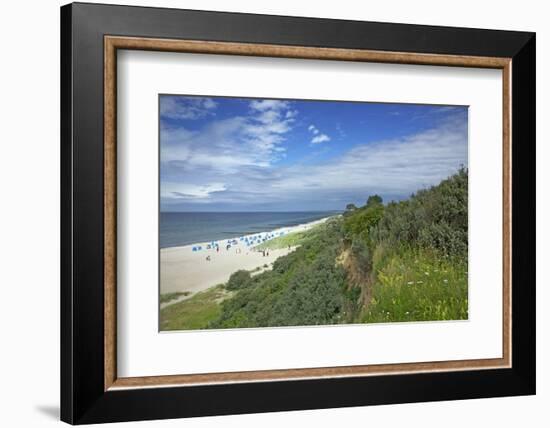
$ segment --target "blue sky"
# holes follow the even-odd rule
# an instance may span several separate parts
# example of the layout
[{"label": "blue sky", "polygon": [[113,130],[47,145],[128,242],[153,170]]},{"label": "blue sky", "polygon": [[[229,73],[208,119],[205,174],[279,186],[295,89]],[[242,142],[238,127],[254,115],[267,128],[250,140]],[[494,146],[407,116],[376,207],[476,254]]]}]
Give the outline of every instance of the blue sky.
[{"label": "blue sky", "polygon": [[455,172],[462,165],[467,166],[468,152],[468,107],[299,100],[288,100],[160,95],[160,186],[162,211],[286,211],[343,210],[347,203],[364,204],[370,194],[380,194],[385,201],[402,199],[419,189],[434,185]]}]

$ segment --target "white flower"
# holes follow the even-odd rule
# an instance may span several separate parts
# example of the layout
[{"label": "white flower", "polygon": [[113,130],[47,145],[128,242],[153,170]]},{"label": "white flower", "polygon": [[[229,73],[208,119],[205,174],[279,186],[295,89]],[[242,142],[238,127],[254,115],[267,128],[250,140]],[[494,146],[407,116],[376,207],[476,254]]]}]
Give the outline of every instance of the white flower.
[{"label": "white flower", "polygon": [[429,272],[425,272],[423,273],[427,276],[429,276]]},{"label": "white flower", "polygon": [[417,281],[416,283],[418,284],[422,284],[424,282],[422,281]]},{"label": "white flower", "polygon": [[411,285],[414,284],[414,281],[411,281],[407,282],[407,285]]}]

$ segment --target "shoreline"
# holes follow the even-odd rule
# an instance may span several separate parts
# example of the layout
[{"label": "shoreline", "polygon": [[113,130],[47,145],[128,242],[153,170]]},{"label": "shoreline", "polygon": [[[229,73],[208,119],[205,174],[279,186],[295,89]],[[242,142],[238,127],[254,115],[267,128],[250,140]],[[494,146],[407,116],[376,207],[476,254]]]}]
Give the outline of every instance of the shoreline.
[{"label": "shoreline", "polygon": [[[335,216],[329,216],[311,222],[280,228],[265,232],[257,233],[221,240],[160,249],[160,294],[179,292],[189,292],[188,295],[162,304],[161,308],[168,306],[191,297],[199,292],[220,284],[226,283],[232,273],[241,270],[270,269],[275,260],[295,250],[296,247],[269,250],[264,252],[256,249],[258,245],[293,233],[306,231],[325,222]],[[217,246],[212,244],[217,242]]]},{"label": "shoreline", "polygon": [[[268,231],[262,231],[254,233],[209,241],[198,242],[181,245],[160,248],[161,252],[186,248],[191,248],[194,246],[202,246],[204,251],[205,247],[213,242],[224,243],[228,241],[237,240],[237,241],[241,238],[257,236],[257,235],[274,234],[281,232],[285,232],[285,234],[297,232],[301,228],[307,228],[303,230],[307,230],[312,227],[325,222],[330,218],[337,217],[339,214],[332,215],[306,223],[302,223],[295,225],[282,227]],[[253,246],[260,245],[261,241]],[[279,237],[275,235],[272,239]],[[254,248],[251,245],[249,248]]]}]

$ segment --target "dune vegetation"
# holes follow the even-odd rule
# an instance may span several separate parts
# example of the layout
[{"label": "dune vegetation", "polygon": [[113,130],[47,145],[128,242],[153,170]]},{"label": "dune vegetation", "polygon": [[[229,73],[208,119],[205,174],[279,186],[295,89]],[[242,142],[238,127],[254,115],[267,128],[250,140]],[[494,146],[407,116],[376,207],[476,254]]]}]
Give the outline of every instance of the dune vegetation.
[{"label": "dune vegetation", "polygon": [[384,204],[378,195],[369,196],[363,206],[348,205],[345,212],[307,231],[275,239],[263,245],[270,248],[296,247],[295,251],[277,259],[270,268],[257,272],[238,271],[234,273],[226,284],[166,307],[161,312],[162,330],[208,328],[232,328],[319,325],[347,323],[365,323],[440,320],[462,320],[468,318],[468,280],[467,265],[468,243],[468,175],[464,168],[457,173],[433,187],[419,191],[406,200]]}]

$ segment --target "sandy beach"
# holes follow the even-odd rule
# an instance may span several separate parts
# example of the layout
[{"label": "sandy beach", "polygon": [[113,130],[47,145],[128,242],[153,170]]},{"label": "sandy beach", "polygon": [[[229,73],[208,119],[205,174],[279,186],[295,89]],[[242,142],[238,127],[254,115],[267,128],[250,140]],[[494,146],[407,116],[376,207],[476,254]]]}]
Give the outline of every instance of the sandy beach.
[{"label": "sandy beach", "polygon": [[[161,272],[161,294],[176,292],[191,292],[190,297],[195,293],[226,282],[231,274],[241,269],[252,270],[272,264],[277,258],[287,254],[296,248],[289,248],[269,250],[269,255],[263,255],[261,251],[255,249],[261,242],[263,238],[269,240],[296,232],[302,232],[326,221],[327,217],[310,223],[279,229],[273,231],[229,239],[233,242],[228,250],[227,245],[228,240],[218,241],[219,251],[209,243],[199,243],[179,247],[163,248],[160,254]],[[254,239],[253,243],[246,245],[246,241],[250,242]]]}]

